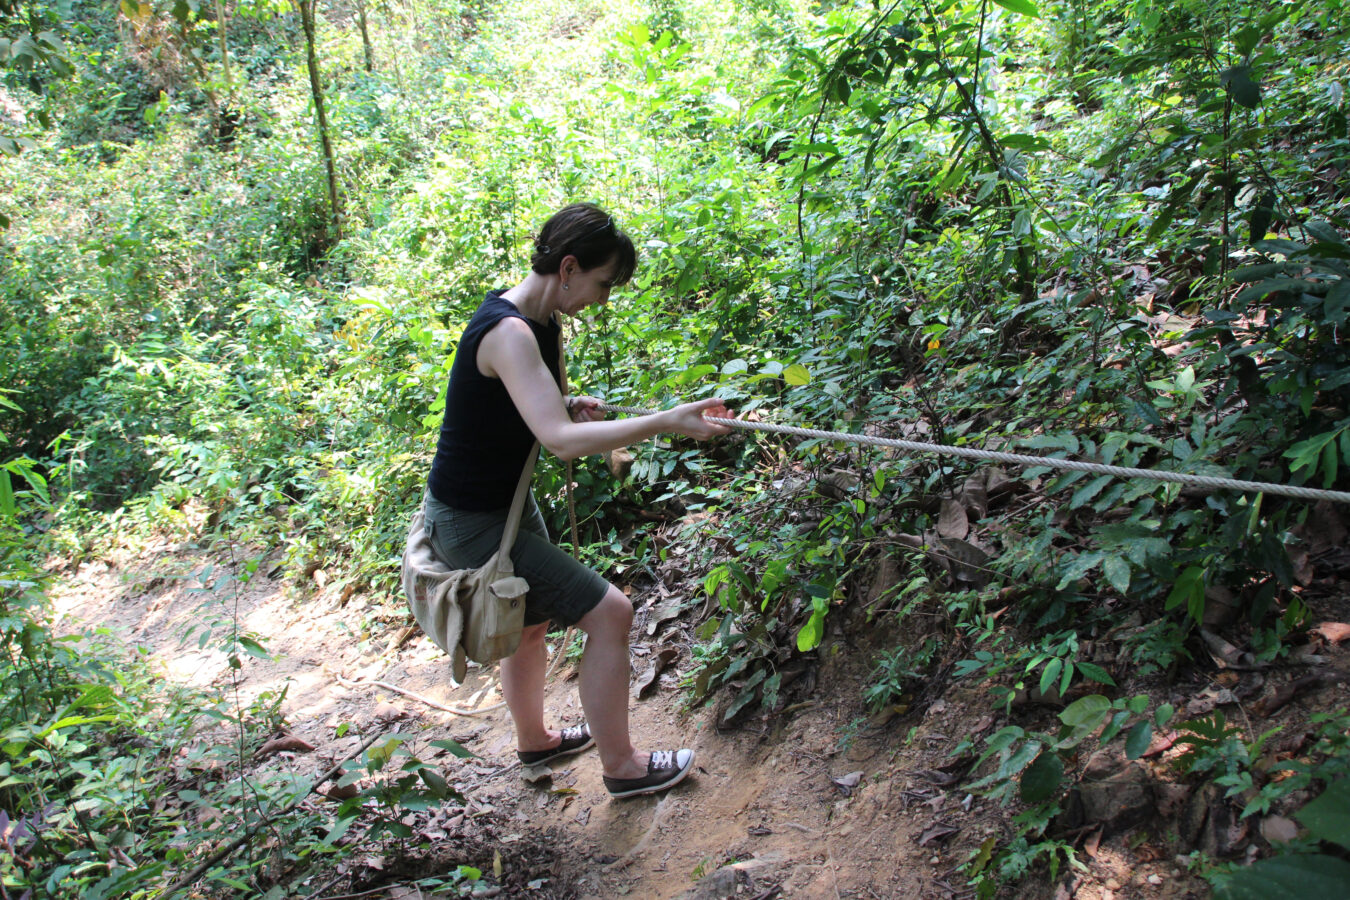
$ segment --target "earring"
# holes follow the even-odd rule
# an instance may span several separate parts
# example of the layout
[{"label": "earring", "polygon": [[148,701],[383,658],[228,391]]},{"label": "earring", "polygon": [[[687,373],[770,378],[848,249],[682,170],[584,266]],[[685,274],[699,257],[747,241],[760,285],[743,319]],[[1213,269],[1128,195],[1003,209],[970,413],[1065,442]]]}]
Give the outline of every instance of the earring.
[{"label": "earring", "polygon": [[562,284],[563,290],[568,290],[570,289],[568,284]]}]

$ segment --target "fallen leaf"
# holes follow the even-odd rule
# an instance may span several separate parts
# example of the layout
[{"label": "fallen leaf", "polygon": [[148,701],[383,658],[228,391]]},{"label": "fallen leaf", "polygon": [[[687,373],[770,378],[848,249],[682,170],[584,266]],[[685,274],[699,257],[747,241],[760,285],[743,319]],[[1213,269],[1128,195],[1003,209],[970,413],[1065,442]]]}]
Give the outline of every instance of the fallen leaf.
[{"label": "fallen leaf", "polygon": [[1262,698],[1252,705],[1252,711],[1263,717],[1268,717],[1281,709],[1306,689],[1316,689],[1326,684],[1341,680],[1341,678],[1324,672],[1317,672],[1277,686],[1268,696]]},{"label": "fallen leaf", "polygon": [[839,778],[833,778],[832,782],[838,787],[845,797],[850,796],[854,788],[856,788],[860,782],[863,774],[860,770],[843,776]]},{"label": "fallen leaf", "polygon": [[954,499],[943,499],[941,506],[937,528],[938,533],[941,537],[951,539],[964,539],[969,532],[969,521],[964,507]]},{"label": "fallen leaf", "polygon": [[1161,754],[1172,747],[1179,736],[1179,732],[1175,730],[1169,730],[1154,735],[1148,747],[1142,755],[1145,758],[1150,758]]},{"label": "fallen leaf", "polygon": [[988,584],[992,576],[986,567],[990,556],[975,545],[964,540],[948,538],[944,538],[939,541],[943,565],[947,565],[956,580],[969,583],[979,588]]},{"label": "fallen leaf", "polygon": [[765,826],[761,825],[756,825],[747,829],[748,834],[752,836],[765,836],[773,834],[772,830]]},{"label": "fallen leaf", "polygon": [[924,830],[917,842],[918,846],[925,846],[931,842],[936,841],[942,841],[951,836],[959,832],[960,828],[941,822],[935,822]]},{"label": "fallen leaf", "polygon": [[948,787],[956,783],[961,779],[957,775],[936,770],[920,770],[913,773],[915,777],[919,778],[941,787]]},{"label": "fallen leaf", "polygon": [[534,766],[522,766],[522,779],[532,784],[538,784],[552,778],[552,771],[550,767],[546,765],[538,765]]},{"label": "fallen leaf", "polygon": [[685,607],[683,601],[676,598],[661,604],[652,611],[646,630],[647,635],[652,636],[665,623],[678,617]]},{"label": "fallen leaf", "polygon": [[257,751],[257,756],[262,757],[282,752],[313,752],[316,748],[301,738],[287,734],[268,741]]},{"label": "fallen leaf", "polygon": [[1313,582],[1315,574],[1308,551],[1301,549],[1288,551],[1288,554],[1295,580],[1300,584],[1306,587]]},{"label": "fallen leaf", "polygon": [[324,792],[327,797],[336,801],[344,801],[352,798],[358,795],[360,791],[356,784],[349,784],[347,785],[335,785],[329,788]]},{"label": "fallen leaf", "polygon": [[1103,831],[1103,829],[1099,826],[1085,836],[1083,847],[1084,854],[1090,859],[1095,859],[1098,854]]},{"label": "fallen leaf", "polygon": [[1333,644],[1338,644],[1350,638],[1350,624],[1338,622],[1322,622],[1311,630]]},{"label": "fallen leaf", "polygon": [[636,680],[633,690],[634,697],[640,699],[656,684],[660,674],[673,662],[678,658],[679,650],[670,646],[663,646],[656,652],[648,669]]}]

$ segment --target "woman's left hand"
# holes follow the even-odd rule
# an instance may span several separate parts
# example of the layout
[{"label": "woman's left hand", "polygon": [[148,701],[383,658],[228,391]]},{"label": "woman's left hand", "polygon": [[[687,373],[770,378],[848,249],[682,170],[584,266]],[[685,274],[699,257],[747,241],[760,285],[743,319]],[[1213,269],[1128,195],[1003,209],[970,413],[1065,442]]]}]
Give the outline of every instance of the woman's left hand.
[{"label": "woman's left hand", "polygon": [[601,402],[598,398],[586,396],[575,396],[568,399],[567,404],[571,419],[575,422],[586,422],[603,420],[605,413],[599,409]]}]

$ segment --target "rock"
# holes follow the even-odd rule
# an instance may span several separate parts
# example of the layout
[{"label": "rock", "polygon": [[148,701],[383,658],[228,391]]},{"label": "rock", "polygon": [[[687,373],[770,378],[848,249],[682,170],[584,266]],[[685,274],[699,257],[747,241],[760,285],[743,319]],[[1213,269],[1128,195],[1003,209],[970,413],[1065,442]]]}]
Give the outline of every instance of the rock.
[{"label": "rock", "polygon": [[1270,815],[1261,820],[1260,833],[1265,840],[1272,844],[1288,844],[1297,838],[1298,830],[1296,823],[1286,817],[1275,815]]},{"label": "rock", "polygon": [[1205,605],[1202,623],[1204,627],[1212,629],[1221,628],[1235,621],[1241,611],[1240,602],[1231,590],[1222,585],[1212,585],[1205,589]]},{"label": "rock", "polygon": [[739,871],[732,866],[724,866],[699,880],[693,888],[680,895],[680,900],[726,900],[736,896]]},{"label": "rock", "polygon": [[1089,762],[1088,770],[1082,779],[1070,789],[1059,823],[1069,830],[1087,825],[1100,825],[1104,837],[1121,833],[1156,815],[1157,809],[1151,778],[1141,766],[1133,763],[1109,775],[1101,775],[1108,769],[1104,761],[1094,767],[1095,760]]},{"label": "rock", "polygon": [[1246,821],[1241,819],[1223,797],[1223,789],[1217,785],[1207,784],[1194,794],[1180,825],[1179,833],[1187,845],[1195,847],[1211,857],[1228,858],[1240,853],[1246,841],[1248,829]]}]

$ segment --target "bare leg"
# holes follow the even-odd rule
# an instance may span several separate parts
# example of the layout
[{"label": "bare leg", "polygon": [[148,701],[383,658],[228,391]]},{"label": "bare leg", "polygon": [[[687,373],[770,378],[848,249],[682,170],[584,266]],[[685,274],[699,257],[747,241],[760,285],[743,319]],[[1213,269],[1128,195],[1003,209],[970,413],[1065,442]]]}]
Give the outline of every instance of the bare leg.
[{"label": "bare leg", "polygon": [[511,657],[501,660],[500,667],[501,690],[515,725],[518,749],[526,752],[549,749],[558,745],[561,738],[560,732],[546,729],[544,723],[544,689],[547,664],[546,642],[548,622],[524,628],[519,648]]},{"label": "bare leg", "polygon": [[580,670],[580,699],[600,755],[604,774],[618,778],[635,778],[646,774],[649,754],[636,752],[629,733],[628,712],[630,669],[628,641],[633,619],[633,605],[622,592],[612,586],[599,603],[576,624],[588,635]]}]

